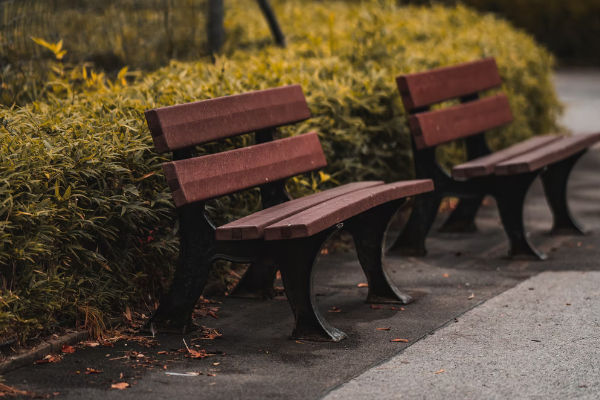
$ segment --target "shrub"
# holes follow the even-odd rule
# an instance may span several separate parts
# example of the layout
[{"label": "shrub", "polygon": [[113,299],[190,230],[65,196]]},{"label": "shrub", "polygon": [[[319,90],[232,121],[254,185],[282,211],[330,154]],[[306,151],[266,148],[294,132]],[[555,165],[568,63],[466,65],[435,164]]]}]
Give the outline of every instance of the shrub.
[{"label": "shrub", "polygon": [[[129,304],[145,304],[151,310],[173,267],[177,254],[176,224],[173,205],[159,164],[167,158],[155,153],[143,116],[145,109],[293,83],[302,84],[314,117],[309,121],[282,130],[283,135],[319,129],[329,163],[327,171],[333,178],[326,182],[318,175],[290,181],[290,189],[296,194],[337,183],[375,178],[391,180],[411,177],[410,149],[405,117],[394,82],[395,75],[491,56],[496,57],[515,116],[515,123],[494,137],[497,146],[553,129],[559,108],[550,80],[552,58],[529,37],[511,28],[507,23],[462,7],[442,8],[397,7],[392,1],[373,1],[349,6],[343,2],[309,3],[298,0],[277,3],[277,12],[288,35],[289,47],[284,50],[263,45],[269,34],[259,12],[247,12],[243,2],[228,11],[229,41],[245,49],[233,50],[213,63],[206,60],[190,63],[174,62],[129,84],[109,81],[99,75],[77,74],[73,83],[72,72],[78,69],[65,69],[47,84],[46,98],[21,107],[0,108],[0,313],[0,336],[17,332],[22,340],[64,326],[83,326],[98,333]],[[258,208],[256,191],[224,198],[211,211],[219,222]],[[248,135],[203,147],[202,151],[217,151],[252,139]],[[448,159],[456,160],[459,147],[454,147]]]},{"label": "shrub", "polygon": [[459,0],[410,0],[402,2],[418,3],[422,4],[438,1],[447,4],[455,4],[459,2],[482,11],[495,13],[502,17],[506,18],[518,27],[524,29],[530,33],[563,61],[567,63],[578,63],[600,65],[600,43],[595,39],[600,37],[600,1],[595,0]]}]

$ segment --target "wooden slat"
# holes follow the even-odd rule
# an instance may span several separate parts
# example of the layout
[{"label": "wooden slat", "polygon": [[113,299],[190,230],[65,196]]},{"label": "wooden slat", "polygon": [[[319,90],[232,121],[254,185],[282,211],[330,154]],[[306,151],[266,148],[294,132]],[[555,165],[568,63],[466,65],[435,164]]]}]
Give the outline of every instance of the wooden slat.
[{"label": "wooden slat", "polygon": [[501,94],[439,110],[416,114],[410,117],[410,128],[415,140],[416,145],[420,149],[481,133],[489,129],[501,126],[510,123],[513,118],[506,95]]},{"label": "wooden slat", "polygon": [[262,238],[264,228],[290,216],[331,199],[352,192],[366,188],[375,186],[382,185],[384,181],[366,181],[362,182],[351,183],[296,199],[262,210],[217,228],[216,235],[216,240],[246,240]]},{"label": "wooden slat", "polygon": [[522,155],[508,160],[497,165],[494,170],[495,174],[500,175],[510,175],[535,171],[543,167],[564,159],[589,147],[600,140],[600,133],[594,133],[592,134],[578,134],[570,137],[566,137]]},{"label": "wooden slat", "polygon": [[485,59],[408,75],[398,76],[397,83],[405,108],[409,111],[446,100],[470,95],[485,90],[500,86],[502,82],[494,58]]},{"label": "wooden slat", "polygon": [[326,161],[316,132],[301,135],[220,153],[177,161],[164,163],[163,167],[167,181],[172,191],[176,207],[197,201],[209,199],[241,190],[282,179],[305,172],[317,169],[326,166]]},{"label": "wooden slat", "polygon": [[429,180],[414,180],[393,183],[364,189],[334,198],[271,225],[264,229],[264,240],[272,240],[291,239],[311,236],[326,229],[374,207],[396,199],[415,195],[433,190],[433,182]]},{"label": "wooden slat", "polygon": [[560,139],[560,136],[552,135],[534,136],[523,142],[519,143],[486,156],[477,158],[462,164],[455,166],[452,170],[452,177],[459,179],[463,179],[494,174],[494,167],[501,162],[511,159]]},{"label": "wooden slat", "polygon": [[311,116],[302,90],[299,85],[281,87],[184,104],[149,110],[145,113],[148,125],[152,134],[156,150],[160,152],[166,152],[258,130],[289,124],[304,120]]}]

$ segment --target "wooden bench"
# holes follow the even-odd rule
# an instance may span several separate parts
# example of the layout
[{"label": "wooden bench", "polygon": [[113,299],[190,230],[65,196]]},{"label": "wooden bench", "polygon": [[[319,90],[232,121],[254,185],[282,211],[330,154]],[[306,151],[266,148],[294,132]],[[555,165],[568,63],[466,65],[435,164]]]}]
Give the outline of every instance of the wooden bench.
[{"label": "wooden bench", "polygon": [[[524,198],[533,180],[540,175],[553,216],[553,234],[581,234],[582,230],[570,214],[567,202],[567,183],[570,172],[575,163],[588,148],[600,139],[600,133],[567,137],[555,135],[537,136],[499,151],[491,152],[486,143],[484,131],[511,123],[513,118],[506,94],[500,93],[481,98],[477,93],[501,86],[502,82],[494,59],[490,58],[421,73],[399,76],[397,82],[405,108],[410,114],[409,125],[412,138],[416,177],[433,179],[436,191],[420,197],[403,232],[390,250],[402,254],[422,255],[426,253],[425,240],[444,196],[456,196],[460,199],[457,207],[442,226],[442,231],[463,232],[476,230],[474,219],[485,195],[492,195],[497,201],[502,223],[510,242],[509,256],[542,259],[546,256],[533,248],[524,232],[523,215]],[[436,162],[436,145],[464,138],[469,162],[452,167],[451,177]],[[460,104],[431,111],[430,106],[451,99],[460,99]]]},{"label": "wooden bench", "polygon": [[[295,85],[162,108],[146,111],[146,118],[158,152],[172,151],[174,161],[163,164],[166,179],[172,191],[179,218],[180,256],[171,288],[163,298],[150,323],[153,330],[184,330],[189,326],[194,305],[202,292],[211,264],[218,259],[252,264],[235,291],[242,294],[267,295],[272,292],[276,271],[280,269],[286,293],[295,317],[295,327],[291,337],[298,339],[338,341],[346,335],[327,323],[316,307],[311,287],[313,265],[323,243],[335,230],[346,229],[353,235],[359,260],[368,280],[369,287],[367,302],[408,302],[412,299],[390,283],[382,267],[382,240],[389,220],[404,199],[434,189],[431,180],[417,180],[385,184],[380,181],[353,183],[292,200],[285,189],[285,178],[324,167],[327,163],[316,132],[275,140],[276,127],[308,119],[310,113],[300,86]],[[253,187],[260,187],[263,210],[216,228],[205,213],[205,201]],[[195,158],[194,149],[196,145],[255,131],[255,145]]]}]

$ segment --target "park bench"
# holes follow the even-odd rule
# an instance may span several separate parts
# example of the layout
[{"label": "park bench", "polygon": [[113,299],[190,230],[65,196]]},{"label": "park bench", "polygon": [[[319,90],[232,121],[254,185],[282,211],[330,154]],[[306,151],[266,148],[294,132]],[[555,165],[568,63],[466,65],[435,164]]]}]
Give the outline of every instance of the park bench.
[{"label": "park bench", "polygon": [[[484,136],[486,130],[509,124],[513,118],[507,97],[503,92],[481,98],[478,93],[500,87],[502,83],[494,58],[481,60],[397,77],[397,83],[405,108],[410,115],[409,126],[411,132],[416,178],[429,178],[434,181],[435,191],[419,198],[405,227],[390,251],[402,254],[426,255],[425,239],[433,223],[443,196],[456,196],[460,201],[440,230],[450,232],[467,232],[476,230],[474,219],[485,195],[491,195],[496,199],[502,223],[510,243],[509,256],[544,259],[545,255],[535,249],[530,243],[524,230],[523,213],[524,202],[528,189],[535,178],[540,176],[553,216],[552,234],[583,234],[582,230],[570,213],[567,202],[567,184],[569,175],[575,163],[589,147],[600,139],[600,133],[569,136],[549,135],[537,136],[499,151],[490,152]],[[452,167],[451,176],[441,168],[436,159],[436,146],[464,138],[468,162]],[[429,106],[456,98],[461,103],[432,111]]]},{"label": "park bench", "polygon": [[[324,167],[326,162],[317,134],[313,132],[275,140],[276,127],[309,119],[310,113],[300,85],[294,85],[145,111],[157,152],[173,151],[173,161],[164,163],[163,167],[168,184],[171,188],[179,219],[180,255],[171,288],[161,301],[150,322],[151,329],[185,330],[189,325],[194,306],[204,287],[211,264],[218,259],[251,264],[237,288],[238,293],[264,295],[272,291],[276,270],[280,270],[286,294],[295,317],[295,327],[291,337],[298,339],[337,341],[345,337],[344,333],[328,324],[317,309],[311,287],[313,265],[323,243],[336,230],[345,229],[352,234],[360,263],[366,275],[369,285],[367,302],[408,302],[412,299],[390,283],[382,267],[382,242],[388,221],[405,199],[433,189],[431,180],[415,180],[385,184],[380,181],[351,183],[297,199],[291,199],[285,188],[286,178]],[[205,201],[254,187],[260,187],[263,210],[215,228],[205,211]],[[195,146],[209,142],[255,131],[255,144],[247,147],[196,157]]]}]

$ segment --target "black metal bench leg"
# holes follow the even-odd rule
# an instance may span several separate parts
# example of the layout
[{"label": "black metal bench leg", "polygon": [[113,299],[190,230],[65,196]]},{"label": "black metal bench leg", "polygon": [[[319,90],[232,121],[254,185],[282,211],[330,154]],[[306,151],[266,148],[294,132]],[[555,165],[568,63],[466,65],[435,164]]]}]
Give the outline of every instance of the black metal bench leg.
[{"label": "black metal bench leg", "polygon": [[267,299],[274,297],[274,281],[276,276],[277,268],[273,263],[273,260],[271,260],[261,257],[251,264],[248,269],[230,295],[236,297],[246,298]]},{"label": "black metal bench leg", "polygon": [[346,337],[345,333],[329,324],[318,311],[312,289],[313,267],[322,245],[332,231],[327,230],[307,238],[287,240],[273,242],[277,257],[287,297],[295,317],[295,326],[291,336],[295,339],[318,341],[332,341],[336,342]]},{"label": "black metal bench leg", "polygon": [[425,256],[427,252],[425,245],[425,241],[428,233],[432,226],[438,211],[441,202],[441,198],[435,191],[430,193],[422,194],[416,197],[414,205],[408,221],[402,232],[388,251],[390,253],[408,256]]},{"label": "black metal bench leg", "polygon": [[347,230],[352,234],[361,266],[367,278],[368,284],[368,290],[367,303],[396,303],[407,304],[413,301],[411,296],[402,292],[390,282],[386,273],[383,268],[383,247],[386,228],[391,218],[402,202],[396,201],[379,206],[350,219],[346,224]]},{"label": "black metal bench leg", "polygon": [[498,177],[496,181],[497,186],[494,189],[494,197],[496,198],[503,226],[506,233],[509,239],[510,245],[509,256],[515,258],[542,260],[546,259],[546,255],[534,248],[529,241],[525,232],[524,225],[524,203],[526,195],[531,184],[537,176],[537,172],[505,177]]},{"label": "black metal bench leg", "polygon": [[484,198],[484,194],[479,196],[470,198],[464,198],[460,199],[456,208],[455,208],[439,230],[440,232],[455,233],[463,233],[476,232],[477,228],[475,222],[475,218]]},{"label": "black metal bench leg", "polygon": [[204,204],[189,204],[178,209],[180,225],[179,229],[180,237],[180,255],[172,284],[167,294],[160,299],[160,304],[145,328],[155,332],[163,331],[185,333],[191,326],[191,317],[196,303],[204,288],[212,262],[211,256],[214,246],[214,226],[204,217]]},{"label": "black metal bench leg", "polygon": [[579,235],[584,234],[583,228],[575,221],[570,212],[567,199],[567,186],[570,173],[575,164],[586,151],[582,151],[566,159],[551,165],[541,174],[542,181],[545,193],[553,215],[553,226],[550,234],[562,235],[573,234]]}]

